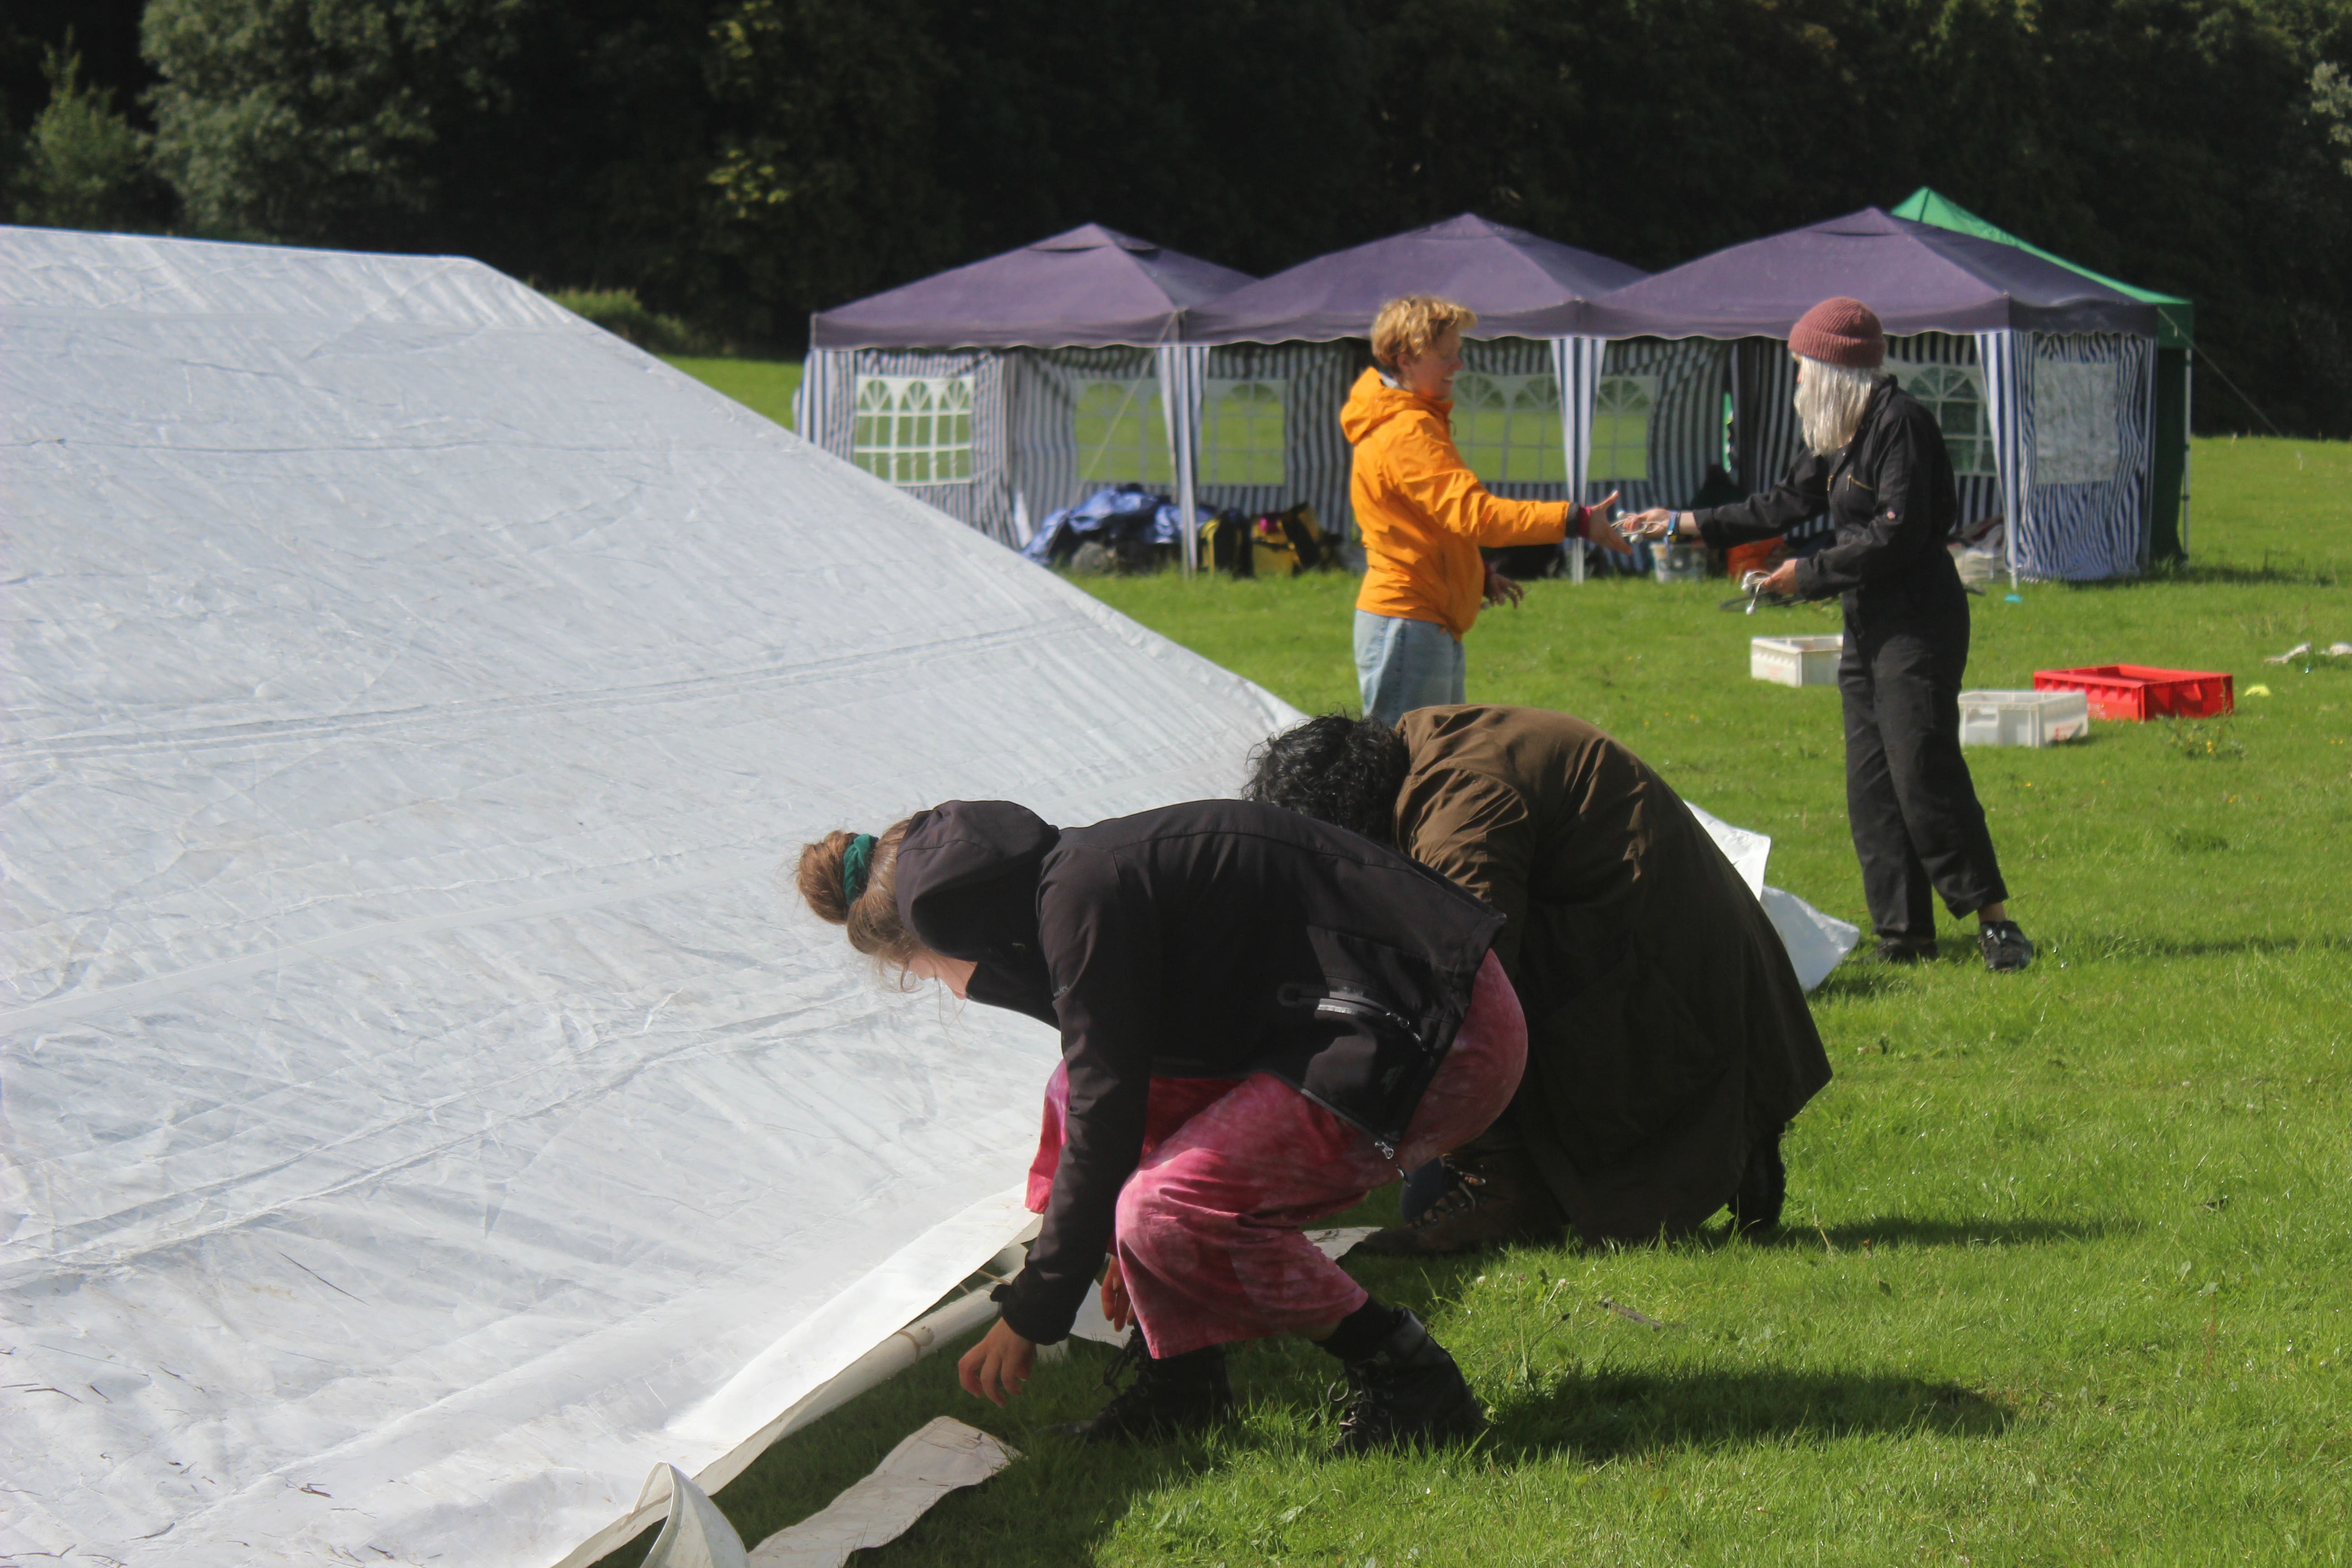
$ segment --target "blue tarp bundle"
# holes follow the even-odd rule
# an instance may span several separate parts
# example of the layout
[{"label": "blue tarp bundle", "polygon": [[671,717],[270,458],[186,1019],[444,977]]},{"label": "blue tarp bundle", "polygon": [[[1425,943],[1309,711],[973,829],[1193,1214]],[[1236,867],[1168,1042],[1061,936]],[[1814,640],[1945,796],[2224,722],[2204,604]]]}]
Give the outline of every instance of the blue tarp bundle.
[{"label": "blue tarp bundle", "polygon": [[1081,543],[1095,540],[1116,550],[1123,544],[1181,544],[1181,512],[1169,498],[1146,490],[1141,485],[1128,483],[1097,490],[1075,506],[1061,509],[1046,516],[1021,552],[1028,560],[1049,564],[1064,560]]}]

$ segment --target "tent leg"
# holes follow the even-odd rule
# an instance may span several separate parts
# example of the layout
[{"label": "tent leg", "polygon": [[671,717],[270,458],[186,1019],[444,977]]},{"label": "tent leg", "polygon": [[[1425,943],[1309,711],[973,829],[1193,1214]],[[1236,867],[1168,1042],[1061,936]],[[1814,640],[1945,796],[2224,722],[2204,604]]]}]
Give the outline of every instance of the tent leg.
[{"label": "tent leg", "polygon": [[2189,554],[2189,516],[2193,457],[2193,395],[2194,351],[2192,346],[2184,354],[2183,421],[2183,455],[2179,530],[2179,546],[2184,561]]}]

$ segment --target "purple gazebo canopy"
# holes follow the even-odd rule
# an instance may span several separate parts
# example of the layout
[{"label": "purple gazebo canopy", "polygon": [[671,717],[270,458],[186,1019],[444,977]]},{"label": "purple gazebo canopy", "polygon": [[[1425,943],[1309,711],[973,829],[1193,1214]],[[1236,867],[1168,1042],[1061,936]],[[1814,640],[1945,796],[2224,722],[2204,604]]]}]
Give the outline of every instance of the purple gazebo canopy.
[{"label": "purple gazebo canopy", "polygon": [[1175,341],[1185,310],[1251,282],[1248,275],[1090,224],[1048,238],[812,316],[812,344],[818,349],[1150,345]]},{"label": "purple gazebo canopy", "polygon": [[1936,331],[1964,333],[2006,329],[2057,332],[2119,332],[2153,336],[2158,326],[2156,308],[2016,247],[1892,216],[1873,206],[1847,216],[1727,248],[1634,282],[1590,305],[1575,331],[1597,337],[1786,338],[1798,317],[1822,299],[1842,295],[1857,298],[1875,310],[1889,334]]},{"label": "purple gazebo canopy", "polygon": [[1381,305],[1403,293],[1435,293],[1471,307],[1481,318],[1473,337],[1555,337],[1576,331],[1581,302],[1643,278],[1642,271],[1621,263],[1466,213],[1431,226],[1319,257],[1242,289],[1190,313],[1186,339],[1204,342],[1326,341],[1365,336]]}]

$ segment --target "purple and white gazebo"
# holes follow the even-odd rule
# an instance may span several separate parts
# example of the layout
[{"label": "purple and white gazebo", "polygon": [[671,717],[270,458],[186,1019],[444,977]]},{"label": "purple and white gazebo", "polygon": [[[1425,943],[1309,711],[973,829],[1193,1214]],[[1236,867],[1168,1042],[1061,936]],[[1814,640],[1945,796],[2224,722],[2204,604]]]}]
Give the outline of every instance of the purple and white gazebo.
[{"label": "purple and white gazebo", "polygon": [[[2020,247],[1893,216],[1874,207],[1720,250],[1623,287],[1585,307],[1566,346],[1574,389],[1570,404],[1587,428],[1570,434],[1570,450],[1596,451],[1595,428],[1631,429],[1631,406],[1731,401],[1738,479],[1753,490],[1784,474],[1800,449],[1787,337],[1797,318],[1820,300],[1844,294],[1871,305],[1889,333],[1889,369],[1939,416],[1961,486],[1961,521],[1998,514],[2011,521],[2005,537],[2013,575],[2086,580],[2138,573],[2147,563],[2157,308]],[[1590,461],[1574,478],[1590,491],[1616,482]],[[1653,456],[1681,436],[1671,420],[1653,423]]]},{"label": "purple and white gazebo", "polygon": [[1019,546],[1031,521],[1106,483],[1133,479],[1189,495],[1195,395],[1161,396],[1162,388],[1181,387],[1193,362],[1177,347],[1187,312],[1250,281],[1247,275],[1092,224],[812,316],[812,344],[794,412],[805,437],[1005,543]]}]

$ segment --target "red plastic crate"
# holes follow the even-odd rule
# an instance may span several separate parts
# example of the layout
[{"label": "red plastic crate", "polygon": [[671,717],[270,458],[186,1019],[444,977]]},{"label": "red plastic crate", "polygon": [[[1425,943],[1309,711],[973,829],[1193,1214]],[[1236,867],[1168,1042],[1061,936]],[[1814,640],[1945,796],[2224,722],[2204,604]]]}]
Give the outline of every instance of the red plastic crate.
[{"label": "red plastic crate", "polygon": [[2229,673],[2179,670],[2121,664],[2078,668],[2036,671],[2032,681],[2036,690],[2080,690],[2085,693],[2092,715],[2101,719],[2139,721],[2160,717],[2191,718],[2227,714],[2233,710],[2233,678]]}]

